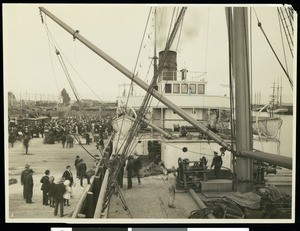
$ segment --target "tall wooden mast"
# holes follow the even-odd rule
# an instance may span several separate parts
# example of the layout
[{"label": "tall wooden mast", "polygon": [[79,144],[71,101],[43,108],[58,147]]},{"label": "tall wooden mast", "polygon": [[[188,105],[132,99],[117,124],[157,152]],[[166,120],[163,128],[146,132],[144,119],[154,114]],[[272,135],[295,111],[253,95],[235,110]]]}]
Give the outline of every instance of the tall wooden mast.
[{"label": "tall wooden mast", "polygon": [[249,53],[248,48],[248,43],[247,39],[248,33],[247,8],[241,7],[233,7],[232,12],[233,12],[232,27],[233,31],[232,46],[233,50],[232,59],[233,74],[235,83],[235,94],[236,116],[236,190],[242,192],[246,192],[251,190],[253,174],[252,165],[252,159],[242,156],[241,153],[244,150],[253,150],[252,131],[250,111],[251,111],[250,104],[250,92],[248,56]]},{"label": "tall wooden mast", "polygon": [[[39,7],[40,11],[44,13],[57,23],[59,25],[72,35],[72,36],[80,41],[91,50],[110,64],[138,85],[143,89],[147,91],[149,87],[149,85],[122,65],[107,54],[97,47],[76,31],[43,7]],[[233,149],[230,145],[225,142],[222,138],[210,130],[205,126],[188,114],[182,109],[168,99],[163,95],[154,89],[151,93],[151,95],[170,108],[189,123],[194,126],[202,132],[206,133],[208,136],[210,138],[220,145],[224,147],[229,151]],[[287,168],[291,169],[293,165],[292,164],[292,158],[284,156],[280,156],[272,154],[261,152],[255,152],[251,149],[246,149],[238,152],[238,156],[240,153],[244,156],[250,157],[273,164]],[[236,15],[236,24],[240,16]],[[240,35],[235,37],[244,37],[245,35],[238,34]],[[248,123],[252,122],[249,118]],[[245,129],[244,133],[248,132]],[[244,9],[242,8],[236,8],[239,9]],[[244,25],[241,26],[244,27]],[[250,113],[250,111],[247,112]],[[247,135],[250,136],[250,134]]]}]

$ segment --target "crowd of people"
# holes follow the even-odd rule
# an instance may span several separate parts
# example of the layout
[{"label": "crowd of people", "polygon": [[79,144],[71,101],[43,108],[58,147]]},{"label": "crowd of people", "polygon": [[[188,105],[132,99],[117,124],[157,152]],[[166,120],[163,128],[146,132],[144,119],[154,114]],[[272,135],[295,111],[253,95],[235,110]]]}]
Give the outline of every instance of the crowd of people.
[{"label": "crowd of people", "polygon": [[[103,139],[108,138],[108,137],[112,131],[111,120],[110,118],[101,118],[101,116],[95,116],[87,119],[76,116],[72,117],[53,119],[49,121],[39,121],[39,123],[9,123],[9,142],[13,148],[16,141],[22,142],[25,148],[25,151],[27,155],[30,140],[39,137],[44,139],[44,144],[49,144],[57,142],[61,142],[63,148],[72,148],[74,144],[74,138],[80,136],[86,139],[85,144],[90,145],[90,132],[98,138],[96,148],[104,148],[104,144]],[[45,170],[44,175],[40,180],[42,196],[42,204],[54,208],[54,215],[58,216],[58,210],[60,210],[60,216],[64,216],[63,211],[64,211],[63,206],[70,206],[70,200],[72,196],[72,190],[75,186],[73,175],[70,165],[67,165],[60,179],[55,182],[55,178],[50,175],[50,170]],[[23,186],[23,197],[28,204],[33,203],[32,199],[33,195],[34,182],[33,177],[34,170],[29,167],[31,166],[27,164],[21,174],[21,183]],[[90,184],[90,177],[87,171],[87,166],[83,159],[77,156],[75,162],[76,176],[80,181],[80,186],[84,187],[83,180],[87,178],[87,184]]]},{"label": "crowd of people", "polygon": [[[64,206],[70,206],[70,200],[72,197],[73,189],[76,185],[73,176],[70,165],[67,165],[60,179],[56,183],[54,177],[50,175],[50,170],[45,170],[44,175],[40,180],[41,185],[42,197],[42,205],[49,206],[54,209],[54,215],[57,216],[58,214],[58,210],[59,208],[61,218],[64,216]],[[34,203],[32,200],[34,183],[32,175],[33,175],[34,171],[29,164],[26,164],[24,169],[21,174],[21,185],[23,185],[23,197],[28,204]],[[76,177],[80,179],[80,184],[83,188],[83,179],[86,178],[87,180],[87,184],[90,184],[90,177],[87,173],[87,167],[83,159],[77,156],[75,162],[76,173]]]},{"label": "crowd of people", "polygon": [[[109,136],[113,130],[110,117],[104,118],[100,116],[95,116],[88,118],[83,118],[79,116],[72,117],[53,119],[47,122],[42,120],[38,122],[33,121],[25,123],[18,123],[16,119],[13,123],[9,121],[8,132],[8,140],[12,147],[14,147],[14,143],[17,141],[23,142],[25,149],[26,155],[28,152],[29,143],[31,139],[40,137],[44,139],[44,144],[53,144],[56,142],[61,142],[63,148],[72,148],[74,144],[75,140],[80,143],[89,145],[91,142],[91,134],[93,135],[97,144],[97,148],[103,148],[104,144],[103,140]],[[85,138],[85,142],[80,139]]]},{"label": "crowd of people", "polygon": [[[87,119],[75,116],[71,117],[56,119],[48,122],[37,124],[10,124],[9,129],[9,142],[13,145],[16,140],[22,141],[27,154],[30,139],[40,137],[44,138],[44,143],[50,143],[61,142],[63,148],[72,148],[74,143],[74,138],[81,136],[86,139],[85,145],[90,145],[90,132],[100,139],[95,139],[96,147],[103,150],[104,146],[103,139],[108,138],[113,129],[110,118],[92,117]],[[72,196],[72,189],[75,185],[71,166],[67,165],[61,178],[56,183],[53,176],[50,175],[50,171],[46,170],[40,181],[43,199],[41,204],[54,208],[54,215],[57,216],[59,207],[60,215],[63,216],[63,206],[70,206],[70,200]],[[141,157],[135,151],[122,165],[117,178],[117,182],[122,189],[123,185],[123,174],[126,169],[127,175],[127,189],[132,189],[132,178],[136,175],[138,184],[141,184],[142,171],[142,164]],[[23,191],[23,196],[27,203],[32,203],[33,187],[34,184],[32,176],[34,172],[27,164],[21,175],[21,184],[24,186]],[[90,177],[87,173],[87,166],[83,159],[77,155],[74,164],[76,171],[76,176],[80,181],[80,186],[83,186],[83,180],[87,178],[87,184],[90,184]],[[175,168],[172,168],[167,178],[169,185],[169,207],[174,209],[175,190],[177,177]],[[116,168],[121,157],[113,154],[111,159],[104,151],[104,156],[101,161],[105,161],[109,168]],[[211,165],[214,170],[216,178],[218,178],[222,162],[222,157],[216,153]],[[205,163],[199,161],[206,166],[208,161],[206,159]],[[76,140],[80,143],[81,141]]]}]

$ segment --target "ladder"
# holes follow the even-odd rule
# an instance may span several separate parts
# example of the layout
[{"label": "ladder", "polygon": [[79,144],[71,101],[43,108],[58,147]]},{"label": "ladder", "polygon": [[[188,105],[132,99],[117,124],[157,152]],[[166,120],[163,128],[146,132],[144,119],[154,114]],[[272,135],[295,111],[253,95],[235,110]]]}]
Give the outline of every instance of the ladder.
[{"label": "ladder", "polygon": [[291,5],[287,5],[283,7],[278,7],[277,9],[281,24],[284,30],[285,35],[287,39],[287,42],[292,56],[293,58],[294,41],[293,43],[294,30],[293,25],[294,21],[293,16],[294,10],[292,6]]}]

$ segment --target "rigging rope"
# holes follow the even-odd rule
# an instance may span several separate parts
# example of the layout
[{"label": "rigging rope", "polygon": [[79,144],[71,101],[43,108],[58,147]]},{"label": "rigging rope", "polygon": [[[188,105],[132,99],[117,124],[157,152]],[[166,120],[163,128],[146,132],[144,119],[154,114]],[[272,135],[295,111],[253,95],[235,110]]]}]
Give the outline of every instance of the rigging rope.
[{"label": "rigging rope", "polygon": [[[47,31],[47,25],[45,21],[44,26],[44,27],[47,37],[48,41],[49,53],[51,64],[51,66],[55,82],[58,92],[59,95],[60,93],[60,92],[57,81],[56,76],[54,71],[54,67],[51,54],[50,47],[52,45],[50,39],[49,35]],[[43,23],[44,21],[41,13],[41,18]]]},{"label": "rigging rope", "polygon": [[[50,39],[52,41],[51,45],[52,45],[56,53],[58,59],[66,76],[68,81],[75,96],[79,105],[80,110],[87,119],[87,115],[82,111],[82,109],[80,101],[80,97],[79,93],[75,87],[75,86],[71,78],[69,73],[62,56],[61,57],[61,53],[58,50],[55,44],[56,42],[47,25],[45,25],[47,29],[46,32],[47,32],[48,40],[50,43]],[[88,151],[82,144],[79,137],[75,137],[77,136],[75,134],[74,137],[77,141],[80,146],[92,157],[95,159],[98,159]],[[80,76],[78,73],[67,58],[66,58],[72,67],[78,75],[80,78]],[[93,136],[95,138],[93,131],[90,124],[88,123],[87,125],[89,126]],[[100,155],[102,156],[102,160],[104,156],[101,149],[99,148]],[[105,167],[106,166],[108,166],[107,161],[104,160]],[[42,22],[44,22],[42,15],[41,13]],[[122,203],[126,205],[125,201]],[[112,137],[114,134],[113,132]]]},{"label": "rigging rope", "polygon": [[[58,50],[56,50],[56,53],[59,60],[69,83],[74,94],[76,99],[79,106],[80,111],[82,112],[85,118],[89,118],[88,117],[84,111],[82,109],[81,101],[79,93],[75,87],[75,86],[71,78],[64,61]],[[95,136],[90,124],[88,122],[87,124],[89,127],[92,134],[93,138],[95,138]],[[100,153],[101,156],[103,156],[102,150],[100,149],[98,149]]]},{"label": "rigging rope", "polygon": [[176,51],[177,53],[179,43],[180,41],[181,36],[182,32],[183,25],[183,21],[182,19],[179,31],[179,34],[176,47]]},{"label": "rigging rope", "polygon": [[[133,137],[141,121],[140,117],[141,118],[144,114],[146,108],[147,110],[147,106],[151,96],[150,92],[153,91],[153,87],[155,83],[158,76],[158,74],[155,75],[157,76],[154,76],[150,85],[147,91],[147,95],[146,95],[141,108],[140,109],[138,114],[138,118],[136,118],[135,123],[132,127],[133,127],[132,131],[130,133],[132,137]],[[178,26],[178,21],[175,23],[174,29],[172,32],[168,41],[165,48],[165,51],[168,51],[173,41],[174,37],[179,25]],[[160,72],[167,57],[167,52],[165,52],[162,59],[162,63],[160,63],[158,69],[157,73],[161,73]],[[182,15],[177,18],[179,19],[177,20],[182,19],[185,12],[186,8],[183,8],[181,14]],[[127,142],[129,141],[130,143],[130,138]],[[124,155],[126,153],[126,148]]]},{"label": "rigging rope", "polygon": [[282,30],[280,22],[280,13],[278,9],[277,16],[278,14],[278,19],[280,31],[281,39],[283,49],[285,64],[287,72],[289,72],[288,68],[286,55],[284,43],[283,38]]},{"label": "rigging rope", "polygon": [[[61,54],[58,50],[55,44],[56,42],[50,32],[46,24],[47,31],[50,33],[52,40],[52,45],[55,50],[57,57],[67,78],[67,79],[76,98],[79,105],[80,111],[82,111],[83,115],[87,118],[87,116],[82,110],[82,109],[80,101],[80,97],[79,93],[76,89],[74,84],[71,78]],[[90,127],[93,137],[95,138],[94,134],[91,128],[90,124],[87,125]],[[102,156],[102,153],[100,149],[99,150],[99,151]],[[48,33],[47,34],[48,36]]]},{"label": "rigging rope", "polygon": [[[143,34],[141,43],[140,44],[139,50],[136,61],[135,66],[133,72],[134,73],[135,73],[137,66],[141,51],[146,32],[149,22],[150,14],[151,16],[152,6],[149,11],[146,23]],[[125,105],[125,111],[128,105],[129,100],[130,92],[133,91],[133,80],[135,75],[133,73],[133,77],[132,77],[130,86],[127,97]],[[118,146],[120,138],[120,133],[118,138],[116,146]],[[122,129],[124,121],[124,117],[121,124],[120,130]]]},{"label": "rigging rope", "polygon": [[116,169],[113,174],[112,179],[114,180],[116,179],[123,164],[127,155],[128,155],[130,150],[132,147],[132,141],[139,127],[146,109],[147,109],[148,104],[151,97],[151,92],[154,90],[154,86],[158,77],[158,73],[160,73],[165,62],[167,58],[167,50],[168,52],[173,41],[179,26],[179,22],[183,17],[185,13],[187,7],[183,7],[177,20],[174,26],[174,28],[167,43],[166,42],[165,51],[162,60],[162,61],[159,65],[157,72],[155,73],[150,85],[149,86],[145,97],[139,110],[137,114],[137,118],[135,120],[128,133],[129,135],[125,141],[125,144],[118,164]]},{"label": "rigging rope", "polygon": [[169,39],[171,31],[174,18],[176,7],[174,7],[173,10],[171,21],[168,33],[166,40],[166,44]]},{"label": "rigging rope", "polygon": [[[253,91],[253,45],[252,47],[253,43],[252,35],[253,37],[252,28],[252,10],[250,7],[249,11],[250,17],[249,28],[249,66],[250,84],[250,108],[252,104],[253,105],[252,99]],[[253,114],[253,110],[251,114],[252,116]]]},{"label": "rigging rope", "polygon": [[284,67],[276,53],[265,32],[262,26],[262,24],[259,20],[256,12],[254,8],[253,9],[255,13],[258,25],[258,26],[262,32],[273,53],[274,54],[282,69],[286,75],[291,86],[291,87],[293,91],[293,81]]},{"label": "rigging rope", "polygon": [[87,153],[92,157],[95,159],[97,159],[94,155],[89,152],[82,144],[78,136],[77,138],[74,134],[74,137],[78,143],[86,152]]},{"label": "rigging rope", "polygon": [[[128,152],[130,148],[130,146],[132,147],[132,143],[128,146],[126,145],[123,150],[122,154],[120,158],[119,163],[117,163],[117,168],[115,171],[111,172],[110,171],[110,176],[109,185],[116,181],[115,180],[118,175],[122,165],[126,156],[126,150],[128,154]],[[142,46],[146,32],[152,8],[151,7],[149,14],[148,13],[147,23],[144,32],[142,41],[140,47],[136,63],[133,73],[135,73]],[[132,91],[133,85],[133,81],[134,75],[131,82],[131,84],[130,89],[128,93],[125,109],[127,108],[130,94],[130,91]],[[126,140],[130,140],[131,136],[133,139],[134,133],[129,132],[127,137],[124,141],[122,145],[123,147],[123,145]],[[107,194],[105,198],[106,198],[106,201],[109,201],[111,196],[111,194]],[[126,204],[125,200],[122,200],[123,205],[125,206],[124,209],[127,208],[128,210],[128,206]],[[124,116],[122,120],[121,129],[122,127],[124,122],[125,116]],[[121,191],[119,191],[121,199],[123,197],[121,193]],[[129,210],[129,215],[132,216]],[[118,185],[116,185],[117,190],[118,189]],[[119,139],[120,137],[120,132],[119,134]],[[134,131],[135,133],[135,128]],[[125,149],[125,153],[124,151]]]},{"label": "rigging rope", "polygon": [[[103,104],[104,102],[86,82],[75,68],[66,56],[55,39],[48,26],[46,22],[47,22],[46,19],[44,24],[46,28],[47,36],[51,38],[52,39],[50,39],[52,43],[51,44],[54,49],[55,50],[59,50],[60,52],[64,57],[70,65],[74,71],[81,80],[92,92]],[[47,17],[46,18],[47,20]]]},{"label": "rigging rope", "polygon": [[[149,101],[151,98],[151,93],[153,90],[154,85],[156,82],[157,77],[158,79],[158,74],[156,74],[152,80],[152,81],[147,91],[147,95],[145,97],[141,107],[138,113],[138,118],[136,118],[137,123],[136,121],[134,124],[132,132],[133,134],[137,131],[136,130],[141,122],[140,118],[144,115],[146,109],[147,109]],[[162,63],[159,64],[159,69],[158,67],[157,73],[160,73],[164,63],[166,61],[167,55],[167,51],[169,50],[174,39],[174,37],[178,29],[179,23],[178,25],[178,21],[177,21],[174,26],[174,29],[170,35],[170,37],[166,45],[165,52],[162,59]],[[182,19],[182,17],[178,17],[178,19]],[[183,15],[185,10],[183,11]],[[174,16],[174,12],[173,10],[173,14]]]}]

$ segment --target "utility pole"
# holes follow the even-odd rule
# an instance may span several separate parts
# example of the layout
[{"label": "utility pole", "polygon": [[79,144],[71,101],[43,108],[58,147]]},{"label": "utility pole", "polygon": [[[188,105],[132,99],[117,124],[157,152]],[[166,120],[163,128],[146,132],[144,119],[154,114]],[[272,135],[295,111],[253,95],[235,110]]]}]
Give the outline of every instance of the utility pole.
[{"label": "utility pole", "polygon": [[20,107],[22,107],[22,100],[21,91],[20,94]]}]

